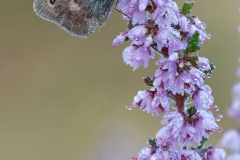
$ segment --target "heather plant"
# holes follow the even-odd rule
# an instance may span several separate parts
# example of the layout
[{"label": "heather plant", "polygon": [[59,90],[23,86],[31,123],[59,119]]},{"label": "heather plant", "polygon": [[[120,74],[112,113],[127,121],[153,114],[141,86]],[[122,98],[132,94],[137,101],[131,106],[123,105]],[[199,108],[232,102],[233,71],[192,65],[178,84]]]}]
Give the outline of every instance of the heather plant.
[{"label": "heather plant", "polygon": [[[238,128],[233,128],[224,133],[224,134],[220,141],[219,146],[227,148],[231,150],[232,152],[231,154],[227,156],[226,160],[240,160],[240,127]],[[232,99],[231,106],[228,108],[227,112],[228,116],[234,119],[239,122],[240,122],[240,82],[239,82],[235,84],[232,89]],[[238,79],[240,80],[240,69],[239,67],[236,73]]]},{"label": "heather plant", "polygon": [[221,132],[221,128],[217,125],[216,121],[219,121],[222,117],[221,115],[214,117],[210,109],[218,111],[218,107],[214,103],[213,92],[210,86],[206,85],[204,80],[210,78],[215,67],[207,58],[200,56],[198,52],[201,46],[206,39],[210,39],[210,35],[205,31],[206,27],[205,23],[200,21],[197,16],[190,15],[193,7],[194,3],[185,2],[180,10],[174,0],[117,0],[116,10],[122,14],[123,19],[128,20],[128,30],[119,34],[113,41],[113,46],[117,46],[127,41],[131,41],[130,45],[124,49],[122,55],[124,63],[130,66],[135,70],[142,66],[147,69],[150,60],[156,56],[158,59],[156,63],[157,68],[153,76],[148,76],[144,77],[144,83],[149,86],[149,89],[139,91],[133,100],[133,104],[126,107],[130,110],[136,108],[156,116],[163,114],[163,119],[157,122],[163,126],[157,133],[155,138],[149,138],[147,147],[143,148],[133,160],[223,160],[226,154],[224,150],[211,146],[204,146],[204,143],[208,140],[210,135],[215,131]]},{"label": "heather plant", "polygon": [[[238,128],[233,128],[224,133],[223,137],[220,139],[219,146],[230,149],[232,152],[231,154],[227,156],[226,160],[240,160],[240,127]],[[240,82],[239,80],[232,88],[232,94],[231,98],[232,98],[231,106],[228,108],[227,112],[228,116],[234,119],[238,122],[240,122]],[[240,68],[238,68],[236,72],[236,76],[240,81]],[[238,32],[240,33],[240,25],[238,28]],[[240,57],[238,61],[240,64]],[[239,10],[240,12],[240,8],[239,6]]]}]

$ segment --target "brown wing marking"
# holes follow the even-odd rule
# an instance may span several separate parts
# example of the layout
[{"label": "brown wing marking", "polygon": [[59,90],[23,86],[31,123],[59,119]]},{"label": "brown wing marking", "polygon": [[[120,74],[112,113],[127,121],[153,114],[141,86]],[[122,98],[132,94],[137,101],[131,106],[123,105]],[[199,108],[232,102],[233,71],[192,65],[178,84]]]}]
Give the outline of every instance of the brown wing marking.
[{"label": "brown wing marking", "polygon": [[107,22],[114,0],[56,0],[54,4],[52,4],[47,0],[35,0],[34,5],[34,10],[38,16],[48,21],[52,22],[56,24],[69,33],[74,36],[81,37],[86,37],[93,33],[97,26],[103,26]]}]

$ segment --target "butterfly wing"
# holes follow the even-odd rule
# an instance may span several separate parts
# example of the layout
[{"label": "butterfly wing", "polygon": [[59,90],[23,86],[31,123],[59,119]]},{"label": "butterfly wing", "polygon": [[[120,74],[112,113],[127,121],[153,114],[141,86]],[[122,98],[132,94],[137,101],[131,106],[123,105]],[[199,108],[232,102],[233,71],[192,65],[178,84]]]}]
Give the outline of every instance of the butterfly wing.
[{"label": "butterfly wing", "polygon": [[107,21],[110,14],[113,3],[114,0],[35,0],[34,5],[33,3],[35,13],[42,18],[56,24],[66,31],[72,35],[79,37],[87,37],[94,32],[97,26],[103,26]]}]

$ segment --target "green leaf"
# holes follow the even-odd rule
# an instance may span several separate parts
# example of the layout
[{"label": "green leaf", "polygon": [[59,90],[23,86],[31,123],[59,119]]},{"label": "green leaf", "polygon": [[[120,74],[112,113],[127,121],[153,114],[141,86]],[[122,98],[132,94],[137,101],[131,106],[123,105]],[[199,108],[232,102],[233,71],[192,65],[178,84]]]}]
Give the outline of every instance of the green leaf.
[{"label": "green leaf", "polygon": [[151,78],[147,76],[143,78],[144,82],[149,86],[153,86],[154,78]]},{"label": "green leaf", "polygon": [[192,66],[196,66],[196,62],[194,60],[190,59],[187,61],[190,62]]},{"label": "green leaf", "polygon": [[189,53],[195,52],[199,50],[201,46],[198,42],[199,35],[200,35],[198,31],[196,31],[191,38],[191,36],[188,37],[188,46],[186,50],[187,55],[189,52],[191,52]]},{"label": "green leaf", "polygon": [[192,37],[192,41],[194,42],[198,42],[198,38],[200,34],[198,31],[195,31],[195,32]]},{"label": "green leaf", "polygon": [[211,71],[213,71],[216,67],[212,62],[210,65]]},{"label": "green leaf", "polygon": [[193,6],[194,2],[194,1],[190,2],[185,2],[182,8],[182,13],[185,15],[187,15],[191,10]]},{"label": "green leaf", "polygon": [[154,138],[148,138],[148,144],[155,149],[157,148],[157,146],[156,142]]},{"label": "green leaf", "polygon": [[198,146],[198,149],[201,149],[208,139],[204,137],[202,137],[202,141],[200,142],[201,144],[202,145]]},{"label": "green leaf", "polygon": [[205,75],[206,74],[210,74],[211,75],[213,71],[216,67],[212,62],[210,65],[211,70],[210,68],[210,70],[204,70]]},{"label": "green leaf", "polygon": [[196,106],[191,106],[193,107],[190,107],[187,111],[189,115],[194,115],[197,111],[198,110],[194,107]]}]

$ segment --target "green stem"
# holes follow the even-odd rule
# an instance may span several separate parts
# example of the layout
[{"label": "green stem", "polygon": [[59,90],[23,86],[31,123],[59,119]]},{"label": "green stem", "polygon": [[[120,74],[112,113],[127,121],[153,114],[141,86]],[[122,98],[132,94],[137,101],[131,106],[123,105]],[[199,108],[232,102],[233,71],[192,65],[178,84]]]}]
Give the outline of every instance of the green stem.
[{"label": "green stem", "polygon": [[197,147],[199,148],[197,149],[202,149],[202,148],[208,139],[204,137],[202,137],[201,145]]}]

